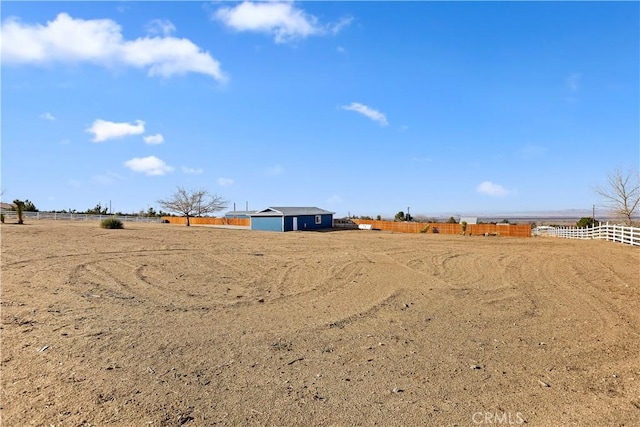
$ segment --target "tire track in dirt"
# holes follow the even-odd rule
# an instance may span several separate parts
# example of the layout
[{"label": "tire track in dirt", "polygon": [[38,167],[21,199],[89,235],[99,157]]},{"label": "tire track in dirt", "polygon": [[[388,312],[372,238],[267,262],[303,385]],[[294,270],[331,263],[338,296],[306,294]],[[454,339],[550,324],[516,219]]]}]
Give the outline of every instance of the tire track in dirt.
[{"label": "tire track in dirt", "polygon": [[137,278],[149,286],[161,289],[168,294],[186,293],[190,296],[197,296],[202,304],[231,306],[253,304],[258,300],[273,301],[312,294],[320,289],[328,291],[342,285],[343,280],[334,278],[355,267],[355,263],[347,259],[342,260],[340,264],[331,259],[321,259],[309,267],[307,258],[294,258],[268,254],[245,253],[240,255],[211,257],[208,253],[191,258],[189,264],[183,265],[177,260],[172,266],[149,262],[137,268]]},{"label": "tire track in dirt", "polygon": [[[266,324],[277,325],[277,329],[306,329],[320,327],[334,327],[366,318],[376,311],[381,306],[396,298],[401,290],[416,281],[424,282],[423,275],[407,268],[384,253],[361,253],[356,259],[336,270],[329,272],[324,279],[325,283],[334,283],[328,289],[321,285],[317,291],[275,300],[264,308],[254,305],[238,308],[237,316],[242,318],[242,312],[250,310],[257,313]],[[396,268],[400,266],[402,271],[391,280],[387,279],[389,268]],[[344,272],[348,273],[338,281],[337,276]]]},{"label": "tire track in dirt", "polygon": [[485,269],[488,261],[486,257],[476,252],[469,252],[455,247],[454,249],[440,250],[424,253],[419,256],[415,256],[401,263],[411,269],[429,276],[437,277],[444,286],[466,288],[482,283],[486,276]]},{"label": "tire track in dirt", "polygon": [[556,313],[572,321],[578,321],[590,324],[590,332],[613,338],[611,333],[615,331],[616,316],[590,293],[593,286],[591,278],[583,273],[580,267],[576,265],[577,259],[567,259],[565,263],[553,263],[553,255],[547,255],[539,264],[540,280],[552,284],[555,292],[554,298]]},{"label": "tire track in dirt", "polygon": [[307,258],[287,259],[288,267],[282,270],[284,259],[276,256],[257,257],[252,253],[241,257],[241,262],[228,256],[214,256],[203,254],[191,256],[188,263],[175,254],[164,252],[151,259],[148,254],[137,252],[139,256],[121,255],[106,259],[100,254],[75,266],[69,274],[64,284],[85,298],[91,298],[94,303],[100,302],[99,297],[106,297],[116,304],[125,301],[149,304],[162,307],[169,305],[173,308],[183,310],[200,309],[204,306],[245,306],[255,307],[259,296],[267,294],[274,289],[280,291],[272,291],[268,300],[286,305],[306,298],[320,292],[333,296],[342,288],[356,281],[364,267],[348,258],[336,259],[320,259],[310,269]]},{"label": "tire track in dirt", "polygon": [[234,278],[235,270],[228,264],[222,261],[220,257],[210,257],[196,254],[187,261],[181,259],[171,258],[163,262],[146,259],[142,266],[138,263],[131,263],[130,268],[135,271],[135,275],[139,282],[140,292],[144,295],[147,289],[151,290],[155,297],[150,299],[150,303],[161,306],[169,304],[174,308],[189,309],[211,308],[235,303],[236,295],[247,294],[247,287]]},{"label": "tire track in dirt", "polygon": [[[279,296],[273,298],[274,301],[283,300],[293,297],[299,298],[317,293],[321,290],[326,293],[335,292],[356,281],[357,277],[362,274],[362,269],[360,265],[357,261],[347,260],[341,260],[340,264],[333,262],[328,267],[324,265],[326,262],[314,269],[316,274],[314,274],[309,277],[305,267],[297,264],[288,265],[285,271],[278,274],[272,286],[272,290],[280,292]],[[282,293],[281,290],[285,290],[289,288],[295,288],[303,283],[307,283],[304,288],[296,292]]]},{"label": "tire track in dirt", "polygon": [[[68,279],[68,285],[76,289],[77,293],[86,298],[105,298],[112,301],[116,300],[118,304],[131,303],[138,295],[133,291],[130,278],[126,277],[121,277],[121,274],[115,274],[113,269],[108,269],[110,262],[106,262],[107,266],[103,260],[96,260],[92,262],[84,262],[79,264],[74,267]],[[136,300],[135,304],[139,304]]]},{"label": "tire track in dirt", "polygon": [[[440,252],[435,255],[427,253],[423,256],[397,260],[396,257],[404,258],[408,253],[404,251],[378,252],[360,252],[352,264],[360,267],[351,274],[363,275],[361,284],[350,284],[343,280],[336,280],[336,275],[327,278],[328,282],[343,283],[333,291],[327,292],[314,296],[305,295],[308,309],[310,303],[318,324],[341,325],[351,323],[372,314],[380,307],[396,299],[403,289],[413,289],[424,290],[428,287],[445,288],[450,292],[482,295],[477,303],[483,305],[494,314],[498,313],[515,319],[534,315],[537,306],[533,298],[523,294],[523,289],[519,289],[517,285],[522,273],[505,277],[501,273],[508,269],[510,265],[522,262],[505,255],[495,258],[485,257],[481,254],[467,253],[461,254],[450,250]],[[285,306],[294,306],[297,311],[302,305],[294,298],[284,298],[282,307],[275,309],[279,316],[290,318],[290,314]],[[393,279],[381,284],[375,277],[385,277],[388,271],[401,271]],[[341,308],[341,301],[350,301],[351,311]],[[353,301],[361,301],[360,307],[353,312]],[[331,315],[321,308],[325,306],[334,310]],[[519,307],[518,311],[512,310],[515,306]],[[496,262],[500,267],[496,268]]]},{"label": "tire track in dirt", "polygon": [[81,294],[103,294],[119,299],[136,299],[139,303],[144,302],[155,306],[187,309],[202,308],[203,304],[212,306],[234,303],[236,294],[246,293],[246,287],[234,289],[233,296],[224,294],[226,289],[223,278],[230,277],[229,273],[216,274],[221,271],[226,272],[229,265],[219,262],[219,258],[202,257],[199,253],[189,257],[189,263],[185,263],[182,253],[177,254],[172,251],[163,251],[150,258],[148,251],[133,251],[106,259],[102,257],[78,264],[68,277],[67,284],[74,288],[79,289]]},{"label": "tire track in dirt", "polygon": [[[608,264],[613,258],[607,257],[607,263],[599,261],[598,246],[605,250],[617,250],[618,248],[601,245],[597,242],[571,242],[575,245],[590,244],[588,256],[569,256],[559,263],[552,253],[539,262],[541,277],[554,291],[553,297],[545,301],[556,317],[565,327],[553,333],[564,341],[571,341],[576,344],[568,348],[558,349],[559,357],[558,364],[565,369],[562,376],[557,375],[564,388],[570,389],[581,388],[589,391],[593,400],[609,408],[627,408],[640,391],[638,382],[619,381],[619,378],[628,378],[638,375],[637,355],[640,351],[640,313],[629,311],[626,304],[640,300],[639,284],[629,268],[615,271]],[[623,250],[618,253],[617,265],[622,265],[626,262],[637,265],[639,253]],[[577,336],[571,336],[571,330],[581,330]]]},{"label": "tire track in dirt", "polygon": [[[104,251],[79,253],[48,255],[40,257],[35,257],[27,259],[22,258],[18,261],[15,260],[7,261],[3,258],[2,268],[18,267],[35,264],[44,261],[51,261],[54,265],[65,259],[78,257],[91,259],[98,257],[105,261],[122,259],[122,255],[136,255],[140,256],[162,254],[172,255],[176,253],[191,252],[196,252],[196,249],[142,249],[138,250],[130,250]],[[2,257],[5,258],[4,252]],[[105,259],[104,255],[108,255]]]},{"label": "tire track in dirt", "polygon": [[530,279],[524,271],[523,266],[526,262],[521,256],[514,256],[507,252],[495,254],[495,250],[487,254],[481,250],[469,251],[466,244],[445,250],[439,250],[410,258],[404,263],[407,267],[436,278],[430,282],[459,300],[475,300],[475,304],[484,312],[488,313],[495,318],[509,319],[515,321],[536,315],[537,307],[535,297],[530,294],[527,283]]}]

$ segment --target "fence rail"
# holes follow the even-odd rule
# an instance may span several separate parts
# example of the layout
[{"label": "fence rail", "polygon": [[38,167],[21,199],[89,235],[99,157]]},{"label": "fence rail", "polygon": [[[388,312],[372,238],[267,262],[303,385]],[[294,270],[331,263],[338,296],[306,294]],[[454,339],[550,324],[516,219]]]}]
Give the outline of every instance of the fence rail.
[{"label": "fence rail", "polygon": [[587,228],[565,227],[560,227],[550,230],[546,230],[545,235],[563,238],[578,239],[600,239],[627,244],[634,246],[640,246],[640,228],[606,223],[598,226]]},{"label": "fence rail", "polygon": [[[41,212],[23,212],[23,220],[84,220],[101,221],[105,219],[118,219],[124,222],[140,222],[157,223],[161,222],[161,218],[157,217],[129,216],[131,215],[95,215],[89,214],[67,213]],[[2,210],[2,214],[4,215],[6,220],[17,221],[17,212],[15,211]]]}]

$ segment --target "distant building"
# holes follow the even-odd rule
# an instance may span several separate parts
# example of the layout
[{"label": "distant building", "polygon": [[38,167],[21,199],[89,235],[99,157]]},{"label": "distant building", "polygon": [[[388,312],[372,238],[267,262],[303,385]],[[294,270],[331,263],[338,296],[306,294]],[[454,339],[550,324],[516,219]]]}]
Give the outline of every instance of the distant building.
[{"label": "distant building", "polygon": [[270,207],[250,214],[252,230],[271,231],[294,231],[315,230],[332,228],[334,212],[329,211],[315,207]]},{"label": "distant building", "polygon": [[250,215],[256,212],[257,211],[230,211],[225,214],[225,218],[250,218]]},{"label": "distant building", "polygon": [[478,218],[476,217],[460,217],[460,219],[459,223],[465,222],[469,225],[478,223]]}]

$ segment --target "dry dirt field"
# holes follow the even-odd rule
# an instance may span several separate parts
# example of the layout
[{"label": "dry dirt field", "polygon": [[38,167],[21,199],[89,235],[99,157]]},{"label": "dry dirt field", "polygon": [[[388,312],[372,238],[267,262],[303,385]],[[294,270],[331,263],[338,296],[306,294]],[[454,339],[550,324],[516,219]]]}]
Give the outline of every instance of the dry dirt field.
[{"label": "dry dirt field", "polygon": [[472,237],[359,231],[273,233],[171,225],[126,223],[124,230],[103,230],[94,222],[30,221],[24,226],[6,224],[1,227],[1,417],[3,426],[207,426],[218,425],[305,426],[522,425],[539,426],[582,425],[592,426],[640,425],[640,249],[610,242],[533,238]]}]

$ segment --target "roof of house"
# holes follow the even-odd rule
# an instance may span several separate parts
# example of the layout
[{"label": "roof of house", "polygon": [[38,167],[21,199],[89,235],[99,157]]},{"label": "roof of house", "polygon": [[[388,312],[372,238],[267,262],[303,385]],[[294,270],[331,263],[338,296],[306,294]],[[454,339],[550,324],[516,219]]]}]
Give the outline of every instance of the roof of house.
[{"label": "roof of house", "polygon": [[258,211],[249,215],[254,216],[291,216],[314,215],[333,214],[335,213],[326,210],[315,207],[268,207],[268,208]]},{"label": "roof of house", "polygon": [[224,215],[250,215],[257,212],[256,211],[252,210],[251,210],[247,211],[229,211]]}]

